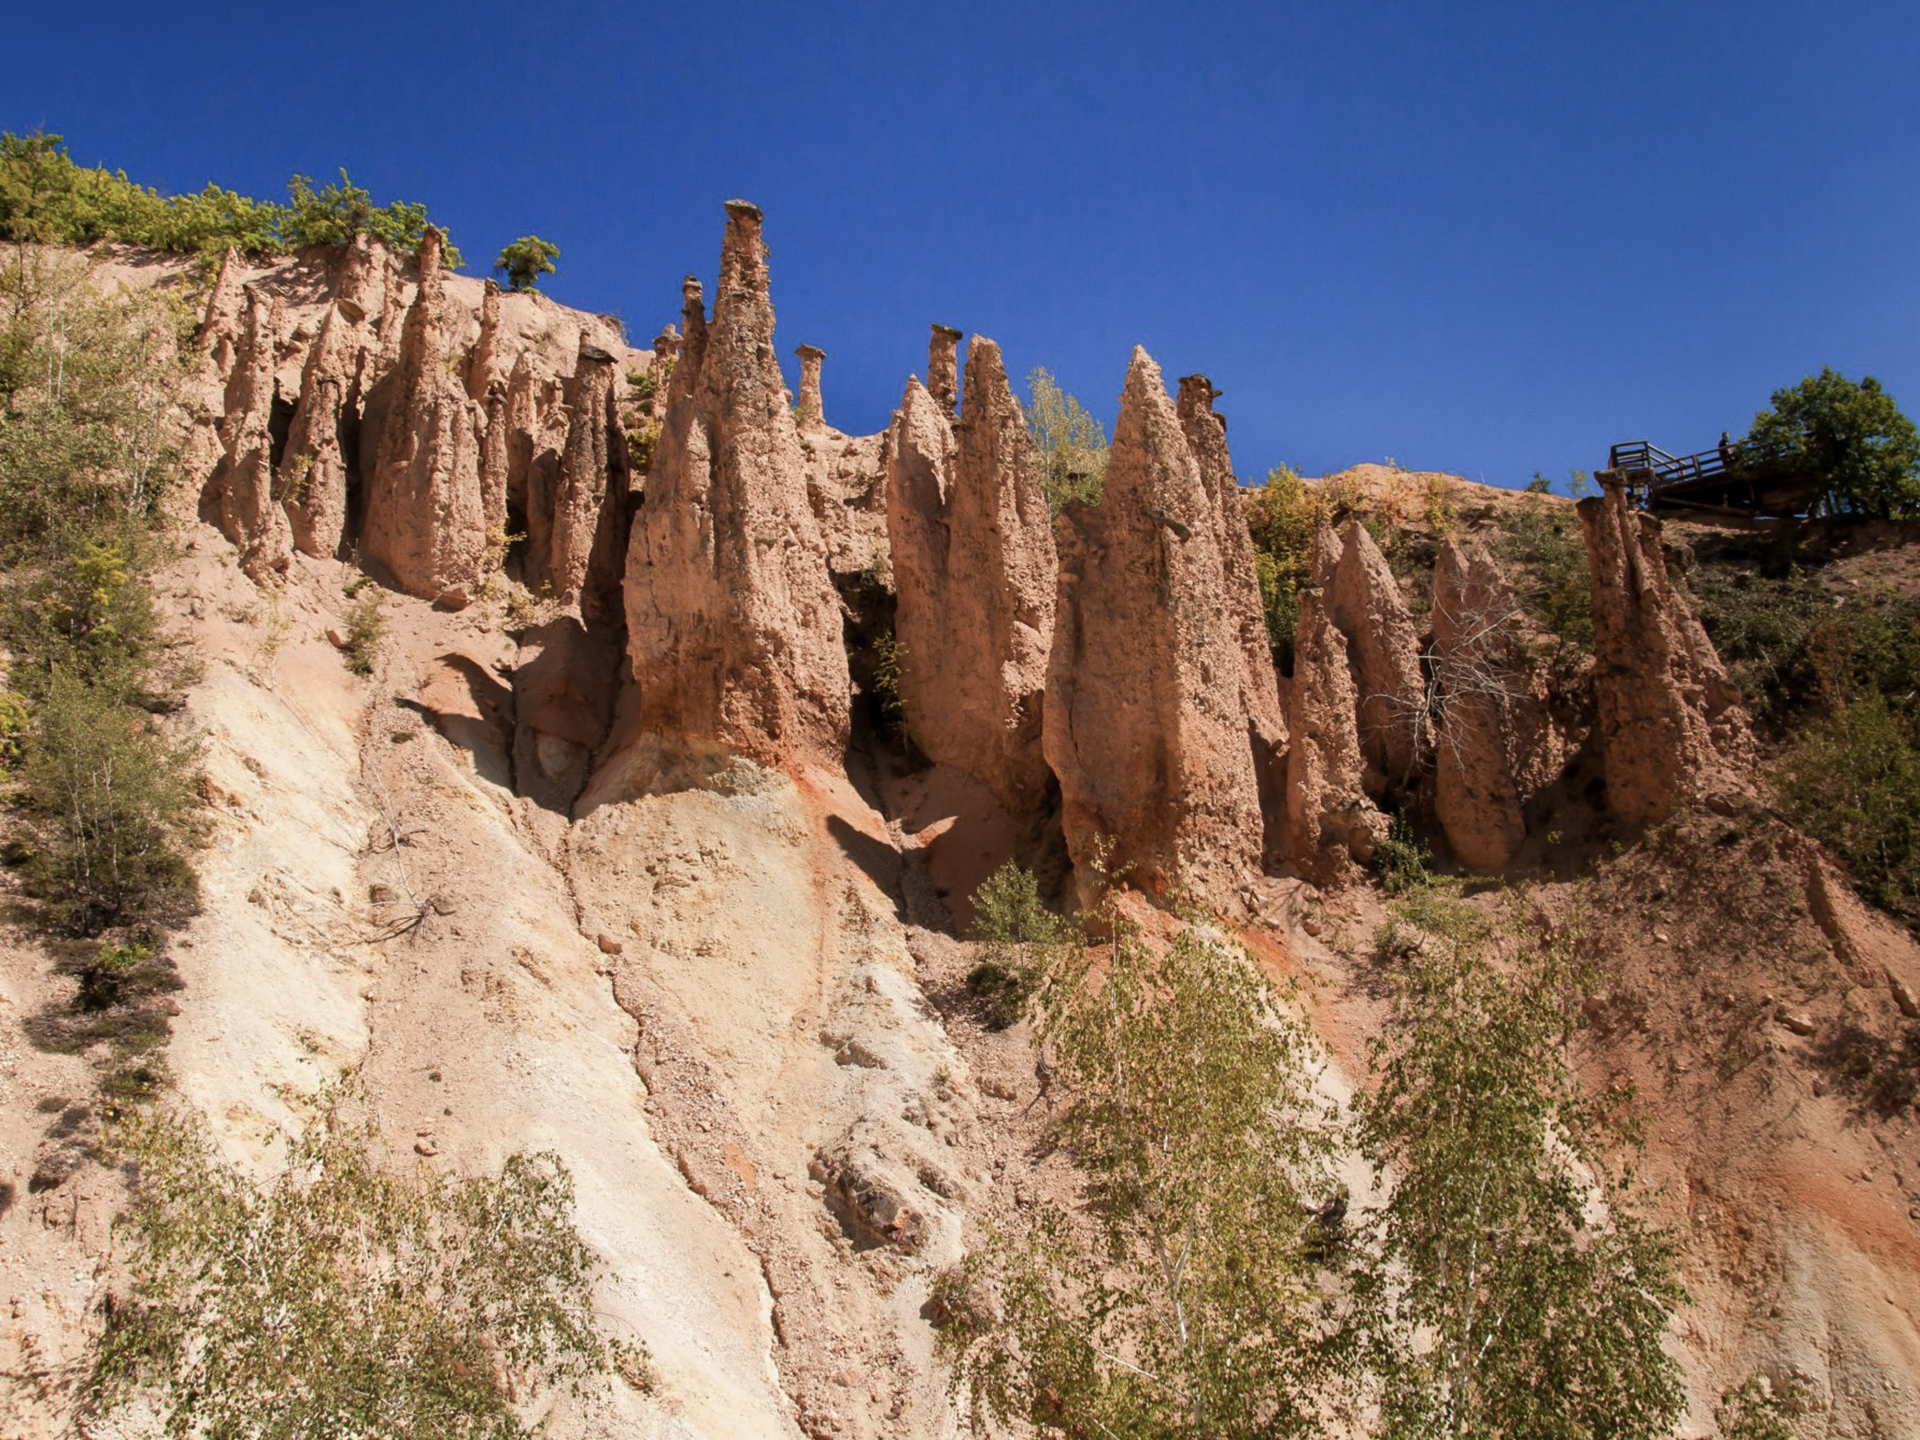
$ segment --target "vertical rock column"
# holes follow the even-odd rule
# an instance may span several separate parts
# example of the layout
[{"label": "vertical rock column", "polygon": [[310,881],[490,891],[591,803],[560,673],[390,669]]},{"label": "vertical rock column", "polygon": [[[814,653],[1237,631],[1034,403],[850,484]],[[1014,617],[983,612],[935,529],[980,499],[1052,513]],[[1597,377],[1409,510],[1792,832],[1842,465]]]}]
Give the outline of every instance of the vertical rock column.
[{"label": "vertical rock column", "polygon": [[824,424],[824,415],[821,390],[822,364],[826,355],[823,350],[810,344],[801,344],[794,352],[802,364],[800,394],[797,406],[797,419],[801,429],[818,428]]},{"label": "vertical rock column", "polygon": [[1277,675],[1268,638],[1251,537],[1227,445],[1225,421],[1213,408],[1218,393],[1205,375],[1192,375],[1181,378],[1176,406],[1183,432],[1217,508],[1223,592],[1242,659],[1240,683],[1265,825],[1267,860],[1279,860],[1285,848],[1285,752],[1288,737],[1280,707]]},{"label": "vertical rock column", "polygon": [[825,542],[809,506],[798,434],[772,344],[774,324],[760,210],[744,201],[729,201],[712,329],[705,322],[697,282],[689,286],[682,355],[671,381],[667,413],[627,558],[625,594],[630,657],[640,689],[642,725],[650,731],[716,739],[764,763],[840,760],[848,734],[849,685],[840,602],[828,575]]},{"label": "vertical rock column", "polygon": [[1340,560],[1326,583],[1323,599],[1329,619],[1347,636],[1358,694],[1358,725],[1369,793],[1381,800],[1414,780],[1424,764],[1431,744],[1425,716],[1425,684],[1419,667],[1419,639],[1394,574],[1364,525],[1356,518],[1347,523]]},{"label": "vertical rock column", "polygon": [[935,323],[931,327],[929,350],[928,390],[943,412],[950,417],[956,414],[958,402],[958,373],[957,350],[961,334],[959,330]]},{"label": "vertical rock column", "polygon": [[419,290],[404,324],[396,396],[384,419],[368,488],[362,551],[386,570],[397,587],[421,598],[461,600],[477,590],[485,544],[486,518],[482,500],[481,453],[485,414],[450,370],[451,324],[444,305],[443,240],[438,230],[427,227],[418,252]]},{"label": "vertical rock column", "polygon": [[224,453],[209,483],[219,525],[227,538],[240,548],[242,569],[258,583],[286,571],[291,561],[291,534],[286,517],[274,493],[271,426],[276,349],[283,324],[280,303],[252,290],[246,294],[245,322],[226,387],[220,437]]},{"label": "vertical rock column", "polygon": [[996,343],[976,336],[968,347],[964,421],[951,428],[935,397],[911,380],[886,445],[888,539],[898,597],[894,628],[903,649],[900,690],[915,738],[929,758],[969,773],[1015,813],[1030,811],[1040,803],[1049,775],[1041,746],[1041,719],[1055,604],[1056,565],[1051,528],[1023,413],[1012,393]]},{"label": "vertical rock column", "polygon": [[1111,863],[1130,867],[1131,881],[1157,893],[1176,888],[1222,904],[1262,867],[1263,823],[1242,690],[1243,654],[1223,588],[1217,504],[1201,474],[1155,363],[1136,347],[1121,401],[1102,500],[1093,507],[1070,503],[1059,520],[1060,578],[1043,722],[1044,752],[1062,787],[1066,840],[1075,863],[1085,867],[1103,842],[1112,841]]},{"label": "vertical rock column", "polygon": [[1751,760],[1752,743],[1744,711],[1715,649],[1683,597],[1674,592],[1667,575],[1658,521],[1628,505],[1621,475],[1611,470],[1597,474],[1603,494],[1580,501],[1577,509],[1588,553],[1596,652],[1597,735],[1612,813],[1632,826],[1664,819],[1682,800],[1744,790],[1743,770]]},{"label": "vertical rock column", "polygon": [[1434,573],[1432,618],[1439,722],[1436,738],[1436,813],[1457,858],[1473,868],[1499,869],[1513,860],[1525,838],[1523,814],[1509,754],[1509,710],[1522,680],[1509,652],[1516,610],[1508,587],[1491,558],[1478,544],[1448,538],[1440,550]]}]

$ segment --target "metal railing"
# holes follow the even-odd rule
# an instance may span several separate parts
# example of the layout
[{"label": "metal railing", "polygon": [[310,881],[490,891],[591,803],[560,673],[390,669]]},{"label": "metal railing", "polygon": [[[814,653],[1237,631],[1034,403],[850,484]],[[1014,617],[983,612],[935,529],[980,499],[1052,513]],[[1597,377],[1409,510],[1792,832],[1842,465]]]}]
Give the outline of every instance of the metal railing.
[{"label": "metal railing", "polygon": [[1648,489],[1650,495],[1679,484],[1725,478],[1738,480],[1768,469],[1789,458],[1784,447],[1737,440],[1692,455],[1674,456],[1646,441],[1622,442],[1611,447],[1608,467],[1620,471],[1649,473]]}]

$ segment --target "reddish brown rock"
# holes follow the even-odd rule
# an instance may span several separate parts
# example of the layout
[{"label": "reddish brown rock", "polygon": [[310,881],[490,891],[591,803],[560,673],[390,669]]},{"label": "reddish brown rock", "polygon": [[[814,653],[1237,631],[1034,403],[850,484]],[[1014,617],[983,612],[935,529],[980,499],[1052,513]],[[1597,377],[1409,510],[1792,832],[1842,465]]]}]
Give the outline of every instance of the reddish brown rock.
[{"label": "reddish brown rock", "polygon": [[1340,545],[1330,530],[1323,527],[1314,539],[1313,584],[1301,592],[1295,639],[1295,666],[1290,691],[1287,778],[1288,854],[1300,873],[1322,883],[1339,883],[1351,877],[1356,864],[1367,864],[1387,829],[1386,821],[1370,800],[1363,781],[1365,768],[1357,722],[1360,700],[1347,638],[1328,613],[1325,586],[1339,566]]},{"label": "reddish brown rock", "polygon": [[1134,350],[1108,462],[1105,494],[1096,506],[1069,504],[1059,520],[1060,579],[1043,720],[1044,752],[1062,788],[1066,842],[1077,865],[1087,866],[1103,842],[1113,842],[1111,863],[1130,867],[1130,881],[1156,893],[1179,888],[1216,903],[1228,902],[1262,866],[1263,822],[1241,686],[1244,661],[1232,615],[1223,596],[1217,504],[1199,470],[1153,360]]},{"label": "reddish brown rock", "polygon": [[1323,603],[1328,617],[1347,637],[1359,702],[1359,732],[1369,794],[1380,800],[1412,783],[1425,760],[1430,739],[1425,722],[1425,687],[1419,667],[1419,638],[1393,573],[1365,526],[1356,519],[1348,522],[1339,561],[1328,577],[1316,577],[1324,587]]},{"label": "reddish brown rock", "polygon": [[617,367],[610,353],[584,344],[568,395],[569,419],[545,532],[545,555],[532,557],[530,583],[546,582],[563,605],[578,603],[591,615],[615,614],[626,543],[628,480],[625,442],[616,406]]},{"label": "reddish brown rock", "polygon": [[385,569],[397,588],[429,600],[477,589],[485,547],[486,520],[481,493],[481,441],[486,417],[449,369],[451,320],[443,311],[442,237],[428,226],[418,253],[419,290],[405,321],[394,397],[387,408],[368,482],[362,553]]},{"label": "reddish brown rock", "polygon": [[271,423],[277,341],[283,325],[280,305],[257,291],[248,293],[245,326],[226,387],[220,435],[223,453],[206,488],[221,530],[239,549],[243,570],[258,583],[285,572],[291,562],[292,538],[285,514],[274,494]]},{"label": "reddish brown rock", "polygon": [[295,547],[305,554],[332,559],[341,549],[346,522],[347,464],[340,433],[349,412],[349,397],[359,357],[360,341],[344,311],[331,306],[303,367],[298,399],[290,426],[283,465],[289,476],[283,500]]},{"label": "reddish brown rock", "polygon": [[718,295],[709,331],[695,284],[689,290],[683,351],[671,381],[668,409],[628,553],[625,590],[630,656],[641,693],[641,726],[650,731],[717,739],[764,763],[841,760],[849,728],[849,683],[840,604],[827,571],[825,542],[809,506],[799,437],[772,345],[774,321],[759,210],[744,201],[729,202]]},{"label": "reddish brown rock", "polygon": [[801,361],[802,368],[799,400],[796,407],[796,417],[802,429],[817,429],[825,423],[821,389],[821,375],[825,352],[818,347],[803,343],[794,352]]},{"label": "reddish brown rock", "polygon": [[965,420],[951,428],[935,397],[911,380],[886,444],[888,535],[896,590],[895,633],[902,647],[901,692],[914,738],[929,758],[967,772],[1017,814],[1032,809],[1043,797],[1049,774],[1041,746],[1041,720],[1054,613],[1057,570],[1049,518],[1022,411],[1013,395],[995,342],[975,336],[966,363]]},{"label": "reddish brown rock", "polygon": [[1496,870],[1511,862],[1526,837],[1523,814],[1510,756],[1513,735],[1512,710],[1532,697],[1523,656],[1518,653],[1518,611],[1504,577],[1481,546],[1448,538],[1441,547],[1433,580],[1434,708],[1437,719],[1435,811],[1456,856],[1468,866]]},{"label": "reddish brown rock", "polygon": [[961,334],[959,330],[936,323],[931,326],[927,389],[947,416],[952,417],[957,409],[959,380],[957,349]]},{"label": "reddish brown rock", "polygon": [[484,405],[495,388],[506,383],[507,370],[501,348],[501,291],[491,279],[484,283],[479,335],[466,367],[466,387],[469,398]]},{"label": "reddish brown rock", "polygon": [[1276,862],[1284,852],[1285,820],[1285,755],[1287,737],[1256,568],[1254,549],[1227,443],[1225,421],[1212,407],[1218,393],[1205,375],[1182,377],[1176,406],[1184,434],[1214,499],[1218,517],[1223,593],[1242,657],[1240,682],[1265,824],[1267,859]]},{"label": "reddish brown rock", "polygon": [[215,374],[224,378],[231,373],[241,336],[247,305],[242,276],[243,265],[237,250],[230,245],[224,253],[216,281],[209,295],[204,317],[195,334],[196,343],[211,359]]},{"label": "reddish brown rock", "polygon": [[1681,801],[1744,791],[1753,748],[1745,713],[1713,645],[1686,602],[1669,584],[1658,521],[1629,505],[1620,474],[1604,470],[1597,475],[1604,493],[1581,501],[1577,508],[1588,551],[1596,656],[1597,738],[1605,772],[1609,809],[1627,824],[1642,825],[1664,818]]}]

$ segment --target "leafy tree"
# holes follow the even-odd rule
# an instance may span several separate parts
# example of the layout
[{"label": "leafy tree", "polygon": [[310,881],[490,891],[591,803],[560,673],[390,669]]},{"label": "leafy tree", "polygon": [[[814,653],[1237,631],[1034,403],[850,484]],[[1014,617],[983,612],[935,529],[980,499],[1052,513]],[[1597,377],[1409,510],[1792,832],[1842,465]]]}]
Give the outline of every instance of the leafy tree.
[{"label": "leafy tree", "polygon": [[495,1176],[474,1178],[388,1170],[376,1162],[377,1132],[348,1118],[345,1093],[335,1091],[317,1122],[291,1144],[286,1170],[261,1184],[221,1161],[199,1127],[155,1108],[132,1113],[115,1136],[122,1154],[136,1164],[132,1297],[111,1309],[92,1378],[91,1408],[106,1413],[143,1399],[156,1403],[170,1433],[298,1440],[350,1435],[521,1438],[535,1434],[516,1411],[515,1400],[565,1384],[579,1390],[616,1368],[644,1385],[644,1352],[601,1335],[591,1301],[601,1264],[574,1228],[572,1177],[557,1156],[515,1154]]},{"label": "leafy tree", "polygon": [[971,937],[978,943],[981,957],[968,976],[968,988],[985,1001],[990,1028],[1003,1029],[1020,1019],[1055,950],[1068,937],[1065,923],[1044,908],[1034,875],[1009,859],[973,893]]},{"label": "leafy tree", "polygon": [[1312,539],[1320,527],[1332,520],[1333,507],[1326,495],[1284,464],[1270,470],[1264,482],[1252,490],[1246,511],[1255,550],[1256,572],[1261,591],[1270,647],[1282,674],[1292,674],[1299,592],[1310,580]]},{"label": "leafy tree", "polygon": [[1057,515],[1067,501],[1096,504],[1104,491],[1108,439],[1102,423],[1042,367],[1036,367],[1028,376],[1029,400],[1024,408],[1050,515]]},{"label": "leafy tree", "polygon": [[527,235],[517,239],[503,249],[494,263],[494,268],[506,276],[510,288],[517,292],[536,290],[540,276],[556,273],[555,260],[560,252],[559,247],[537,236]]},{"label": "leafy tree", "polygon": [[[379,206],[341,170],[339,183],[316,188],[308,176],[291,177],[288,203],[253,199],[211,183],[197,193],[171,196],[130,181],[124,172],[75,165],[58,135],[38,132],[27,136],[0,133],[0,236],[17,244],[82,244],[107,237],[181,253],[219,253],[230,245],[247,254],[265,254],[312,244],[343,244],[361,232],[370,233],[405,251],[416,248],[428,219],[424,204],[397,201]],[[458,250],[447,244],[444,264],[455,269],[461,263]]]},{"label": "leafy tree", "polygon": [[1920,513],[1920,433],[1873,376],[1856,382],[1824,366],[1820,373],[1772,394],[1771,409],[1758,413],[1744,443],[1783,452],[1800,462],[1819,480],[1828,510],[1892,518]]},{"label": "leafy tree", "polygon": [[1054,1073],[1071,1097],[1057,1131],[1088,1176],[1084,1215],[1050,1203],[1010,1220],[939,1289],[956,1389],[971,1402],[978,1423],[1023,1420],[1041,1434],[1224,1437],[1318,1435],[1332,1356],[1314,1293],[1303,1195],[1323,1186],[1329,1132],[1313,1087],[1314,1052],[1308,1031],[1280,1011],[1271,988],[1242,950],[1211,931],[1185,925],[1165,944],[1150,943],[1110,905],[1097,924],[1111,939],[1097,946],[1084,933],[1056,952],[1035,1001]]},{"label": "leafy tree", "polygon": [[1798,1428],[1793,1419],[1795,1397],[1776,1394],[1764,1377],[1755,1377],[1736,1389],[1725,1393],[1715,1411],[1715,1422],[1723,1440],[1795,1440]]},{"label": "leafy tree", "polygon": [[1417,915],[1418,933],[1402,930],[1392,949],[1405,966],[1394,1022],[1373,1046],[1373,1086],[1357,1103],[1361,1147],[1391,1191],[1361,1224],[1374,1261],[1356,1277],[1356,1310],[1380,1382],[1378,1434],[1385,1440],[1494,1436],[1650,1440],[1669,1435],[1684,1405],[1677,1367],[1661,1348],[1661,1335],[1683,1294],[1675,1274],[1675,1242],[1648,1222],[1630,1163],[1615,1164],[1616,1147],[1635,1150],[1633,1134],[1581,1093],[1561,1052],[1572,1022],[1575,981],[1564,952],[1525,953],[1511,977],[1495,970],[1482,953],[1496,938],[1495,926],[1461,903],[1426,896]]}]

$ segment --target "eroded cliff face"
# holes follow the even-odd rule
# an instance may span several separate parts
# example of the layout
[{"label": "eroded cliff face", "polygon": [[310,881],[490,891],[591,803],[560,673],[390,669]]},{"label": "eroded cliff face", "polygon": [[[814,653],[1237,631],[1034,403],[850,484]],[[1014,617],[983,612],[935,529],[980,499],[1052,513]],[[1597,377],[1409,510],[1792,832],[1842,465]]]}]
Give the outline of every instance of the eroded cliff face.
[{"label": "eroded cliff face", "polygon": [[1746,718],[1722,662],[1692,609],[1670,584],[1657,520],[1629,506],[1619,474],[1601,471],[1602,495],[1581,501],[1577,509],[1588,551],[1596,654],[1597,738],[1605,770],[1608,808],[1625,823],[1638,826],[1661,820],[1684,800],[1735,796],[1748,788],[1744,776],[1752,761],[1752,742]]},{"label": "eroded cliff face", "polygon": [[971,774],[1016,815],[1038,810],[1050,776],[1040,745],[1047,658],[1052,639],[1057,567],[1051,528],[1023,412],[1012,394],[997,344],[978,335],[969,343],[962,419],[954,425],[936,396],[911,380],[886,442],[888,538],[896,591],[895,633],[903,650],[900,685],[914,739],[929,758]]},{"label": "eroded cliff face", "polygon": [[[927,388],[911,382],[886,436],[848,436],[828,425],[807,346],[796,414],[779,373],[759,212],[733,204],[711,325],[697,285],[652,354],[628,349],[605,323],[392,256],[373,243],[263,268],[230,256],[207,308],[206,516],[226,533],[183,556],[166,602],[208,669],[187,715],[209,758],[207,912],[190,931],[177,1067],[182,1092],[249,1156],[325,1065],[359,1068],[390,1132],[455,1166],[485,1167],[516,1146],[559,1148],[579,1179],[582,1226],[613,1268],[604,1306],[654,1351],[659,1390],[618,1397],[636,1435],[942,1437],[954,1430],[925,1310],[936,1276],[989,1205],[1074,1181],[1040,1139],[1051,1097],[1022,1030],[987,1034],[962,998],[972,960],[928,856],[959,807],[910,826],[874,773],[915,760],[850,750],[845,594],[890,587],[910,723],[937,772],[970,775],[1031,837],[1056,818],[1088,889],[1095,857],[1139,889],[1206,900],[1277,960],[1340,979],[1349,960],[1300,915],[1378,916],[1360,882],[1396,808],[1431,811],[1463,864],[1493,871],[1543,860],[1541,796],[1588,782],[1531,629],[1488,551],[1464,535],[1440,546],[1428,635],[1364,527],[1318,534],[1284,722],[1248,536],[1212,385],[1188,376],[1176,406],[1144,351],[1130,365],[1103,500],[1048,525],[1024,422],[993,341],[970,342],[962,387],[953,331],[935,327]],[[1806,1185],[1828,1185],[1840,1102],[1769,1078],[1751,1126],[1704,1122],[1665,1144],[1674,1195],[1685,1195],[1718,1327],[1747,1326],[1749,1298],[1779,1296],[1781,1341],[1741,1340],[1743,1367],[1780,1355],[1815,1378],[1843,1437],[1914,1413],[1869,1387],[1876,1372],[1920,1373],[1915,1330],[1843,1313],[1827,1271],[1877,1297],[1920,1264],[1885,1239],[1905,1203],[1885,1185],[1860,1246],[1836,1222],[1809,1244],[1791,1216],[1853,1213],[1845,1189],[1808,1204],[1771,1174],[1695,1163],[1700,1145],[1761,1153],[1790,1121]],[[1664,570],[1656,531],[1610,491],[1582,513],[1592,554],[1601,748],[1620,818],[1652,819],[1655,797],[1727,798],[1747,759],[1722,666]],[[90,1322],[114,1181],[100,1170],[33,1198],[18,1335],[78,1337]],[[1847,974],[1809,1001],[1819,1025],[1885,1010],[1920,984],[1911,946],[1831,917],[1852,902],[1814,856],[1793,962],[1831,939]],[[375,684],[347,677],[323,636],[345,609],[335,561],[356,549],[394,584],[392,657]],[[627,380],[680,348],[654,403],[663,427],[650,476],[626,469]],[[1658,931],[1632,944],[1681,1006],[1727,1009],[1686,967],[1716,936],[1702,924],[1678,953]],[[1675,1061],[1699,1014],[1656,1056],[1623,1028],[1607,1061],[1701,1094],[1714,1065]],[[535,619],[506,621],[484,592],[496,565],[546,597]],[[1360,968],[1325,999],[1349,1039],[1375,1022]],[[270,648],[254,586],[274,587],[294,638]],[[1719,1337],[1681,1329],[1698,1375],[1724,1365]],[[1767,1278],[1736,1273],[1757,1226],[1767,1237]],[[1665,873],[1620,874],[1618,916]],[[1838,1150],[1857,1171],[1884,1146],[1855,1132]],[[1783,984],[1753,960],[1755,996]]]},{"label": "eroded cliff face", "polygon": [[832,761],[844,751],[850,723],[849,679],[838,596],[828,572],[826,543],[810,505],[798,430],[772,346],[774,321],[760,211],[743,201],[730,202],[713,323],[708,328],[697,288],[688,294],[682,355],[672,377],[667,414],[626,560],[625,603],[631,661],[641,688],[641,724],[649,731],[716,740],[771,765],[802,759]]},{"label": "eroded cliff face", "polygon": [[1067,846],[1084,877],[1108,844],[1107,866],[1128,868],[1131,882],[1153,892],[1182,890],[1216,903],[1237,905],[1243,887],[1261,870],[1265,831],[1242,685],[1244,654],[1225,589],[1218,510],[1152,359],[1135,349],[1108,458],[1105,494],[1095,506],[1070,503],[1059,518],[1060,580],[1043,723],[1044,753],[1061,785]]},{"label": "eroded cliff face", "polygon": [[445,272],[438,233],[429,231],[417,255],[406,261],[366,235],[345,247],[316,249],[277,265],[253,265],[229,254],[209,299],[197,342],[208,358],[208,421],[186,441],[186,455],[214,455],[202,507],[241,548],[247,573],[262,581],[285,573],[292,552],[329,560],[357,552],[370,569],[404,593],[457,605],[471,601],[512,557],[529,583],[569,607],[593,602],[617,611],[631,485],[619,417],[623,369],[648,367],[652,355],[628,348],[608,322]]}]

